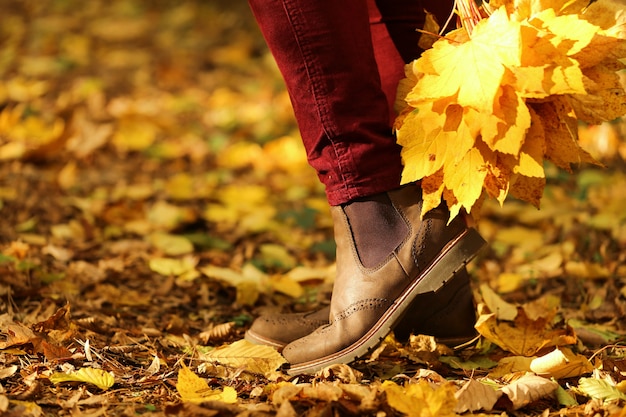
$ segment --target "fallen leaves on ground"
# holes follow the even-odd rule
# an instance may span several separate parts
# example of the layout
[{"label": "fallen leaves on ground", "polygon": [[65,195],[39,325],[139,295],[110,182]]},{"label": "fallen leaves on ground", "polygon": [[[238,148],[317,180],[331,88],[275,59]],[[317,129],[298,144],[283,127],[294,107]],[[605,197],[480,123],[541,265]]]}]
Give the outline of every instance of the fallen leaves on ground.
[{"label": "fallen leaves on ground", "polygon": [[333,365],[312,376],[290,377],[282,371],[283,358],[273,349],[245,344],[241,338],[255,316],[264,312],[305,311],[327,304],[334,273],[332,226],[322,188],[306,160],[282,81],[245,5],[231,2],[95,1],[84,3],[11,1],[3,5],[0,58],[0,232],[0,414],[10,416],[73,415],[369,415],[409,413],[456,415],[469,412],[480,415],[582,415],[594,412],[617,416],[625,403],[626,235],[623,122],[588,128],[593,156],[608,165],[605,170],[587,168],[570,177],[546,165],[546,186],[540,211],[510,198],[503,207],[486,200],[478,226],[491,248],[470,265],[476,298],[481,304],[480,338],[456,350],[440,345],[431,336],[415,335],[404,344],[389,335],[371,355],[350,365]]},{"label": "fallen leaves on ground", "polygon": [[49,380],[54,384],[66,382],[82,382],[92,384],[102,390],[106,390],[110,388],[114,385],[115,381],[114,377],[109,373],[99,369],[89,368],[82,368],[76,371],[66,372],[57,372],[49,376]]},{"label": "fallen leaves on ground", "polygon": [[199,403],[210,401],[220,401],[226,403],[237,403],[237,393],[234,388],[227,386],[222,389],[212,390],[208,385],[205,379],[198,376],[186,366],[182,366],[179,372],[176,385],[176,389],[180,395],[182,401],[186,402]]}]

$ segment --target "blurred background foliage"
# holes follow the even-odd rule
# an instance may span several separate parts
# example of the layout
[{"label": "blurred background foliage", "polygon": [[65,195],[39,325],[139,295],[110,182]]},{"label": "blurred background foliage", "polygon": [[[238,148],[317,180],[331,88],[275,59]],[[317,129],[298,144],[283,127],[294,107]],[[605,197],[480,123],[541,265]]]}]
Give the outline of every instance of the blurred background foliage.
[{"label": "blurred background foliage", "polygon": [[[326,301],[332,285],[334,253],[331,223],[323,190],[306,160],[287,92],[245,1],[93,0],[3,0],[0,22],[0,330],[46,322],[56,333],[44,334],[48,343],[60,350],[36,351],[42,361],[21,362],[21,354],[1,356],[8,363],[19,364],[23,375],[36,375],[67,347],[82,350],[77,340],[90,340],[93,347],[113,346],[136,353],[121,358],[108,351],[104,364],[122,380],[114,407],[137,401],[137,383],[145,387],[141,397],[145,404],[161,404],[178,399],[161,381],[174,385],[171,371],[147,375],[156,357],[171,367],[200,344],[214,346],[240,339],[252,317],[264,311],[311,309]],[[626,330],[626,227],[625,122],[619,120],[602,126],[581,126],[581,141],[606,167],[578,167],[574,176],[547,166],[549,180],[540,211],[511,199],[502,208],[493,202],[485,203],[479,225],[491,248],[470,266],[478,300],[482,299],[478,284],[486,284],[512,302],[525,303],[543,299],[537,310],[559,308],[553,322],[568,323],[589,346],[604,346],[617,340]],[[59,398],[76,398],[71,389],[44,390],[40,400],[58,408]],[[9,394],[28,389],[18,372],[2,381]],[[67,301],[72,307],[63,322],[50,319]],[[242,384],[239,393],[252,390],[252,384]]]}]

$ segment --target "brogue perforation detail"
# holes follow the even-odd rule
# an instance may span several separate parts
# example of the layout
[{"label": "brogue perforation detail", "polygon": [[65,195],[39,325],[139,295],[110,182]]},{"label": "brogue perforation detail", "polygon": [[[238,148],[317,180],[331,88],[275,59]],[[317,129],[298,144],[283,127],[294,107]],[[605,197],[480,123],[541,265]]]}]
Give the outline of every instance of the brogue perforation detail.
[{"label": "brogue perforation detail", "polygon": [[414,262],[417,267],[418,271],[421,271],[424,266],[420,260],[420,255],[423,255],[425,248],[425,238],[431,233],[432,229],[432,219],[423,219],[420,225],[420,229],[416,238],[413,243],[412,255]]},{"label": "brogue perforation detail", "polygon": [[345,309],[341,312],[334,316],[333,321],[340,321],[346,319],[352,315],[360,311],[371,310],[380,309],[378,308],[384,307],[389,304],[389,300],[382,298],[371,298],[367,299],[364,299],[350,305]]}]

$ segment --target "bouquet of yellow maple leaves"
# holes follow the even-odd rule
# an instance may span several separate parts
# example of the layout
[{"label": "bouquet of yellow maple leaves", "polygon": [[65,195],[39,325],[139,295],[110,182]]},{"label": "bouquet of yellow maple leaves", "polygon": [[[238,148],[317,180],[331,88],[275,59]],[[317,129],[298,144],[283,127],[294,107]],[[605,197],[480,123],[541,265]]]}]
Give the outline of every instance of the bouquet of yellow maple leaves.
[{"label": "bouquet of yellow maple leaves", "polygon": [[439,39],[417,59],[406,66],[406,77],[399,85],[397,103],[399,114],[395,124],[397,140],[401,146],[404,165],[403,182],[421,181],[424,198],[423,213],[439,205],[442,198],[447,202],[453,219],[461,209],[471,212],[487,196],[495,198],[502,204],[508,194],[538,206],[545,187],[544,158],[570,172],[572,164],[597,162],[578,145],[578,121],[594,124],[615,119],[626,114],[626,93],[617,72],[626,68],[626,9],[620,0],[494,0],[477,7],[473,0],[457,0],[455,8],[462,26]]}]

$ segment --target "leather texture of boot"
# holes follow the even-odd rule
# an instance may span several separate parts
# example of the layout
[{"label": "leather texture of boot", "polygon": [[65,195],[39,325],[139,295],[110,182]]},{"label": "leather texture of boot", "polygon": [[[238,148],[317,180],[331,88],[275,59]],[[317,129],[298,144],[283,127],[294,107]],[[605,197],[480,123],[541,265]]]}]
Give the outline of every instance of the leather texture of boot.
[{"label": "leather texture of boot", "polygon": [[329,323],[329,319],[330,307],[328,306],[315,311],[300,313],[282,313],[262,315],[255,320],[250,328],[245,334],[245,339],[254,344],[268,345],[274,347],[280,351],[289,343],[293,341],[309,334],[319,327]]},{"label": "leather texture of boot", "polygon": [[411,335],[420,334],[434,336],[438,343],[444,344],[452,348],[465,343],[476,337],[478,333],[474,327],[477,319],[476,308],[470,284],[470,278],[466,268],[461,268],[440,290],[417,295],[407,310],[404,316],[393,330],[397,340],[401,342],[407,341]]},{"label": "leather texture of boot", "polygon": [[[411,334],[422,334],[434,336],[438,342],[453,347],[473,339],[477,335],[474,325],[476,321],[476,312],[470,282],[470,278],[466,268],[462,268],[459,272],[438,291],[418,295],[408,308],[406,314],[394,329],[394,333],[397,340],[404,341],[408,340]],[[329,324],[330,305],[314,311],[303,313],[281,313],[262,315],[255,320],[250,328],[245,334],[245,339],[252,343],[273,346],[280,352],[288,343],[312,333],[318,327]]]},{"label": "leather texture of boot", "polygon": [[348,363],[368,353],[398,324],[417,295],[437,291],[469,262],[486,243],[475,230],[468,227],[463,216],[458,216],[448,224],[449,213],[445,205],[429,211],[421,220],[421,189],[416,185],[410,185],[387,193],[391,202],[408,226],[408,235],[384,261],[375,267],[365,268],[360,260],[348,218],[342,207],[336,206],[331,208],[335,230],[335,240],[337,244],[337,274],[334,283],[330,307],[329,323],[318,328],[310,334],[288,344],[283,350],[283,355],[290,364],[289,374],[313,373],[331,364]]}]

